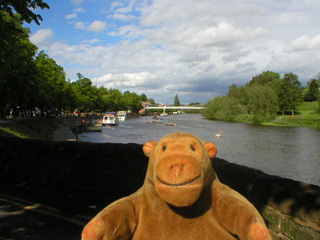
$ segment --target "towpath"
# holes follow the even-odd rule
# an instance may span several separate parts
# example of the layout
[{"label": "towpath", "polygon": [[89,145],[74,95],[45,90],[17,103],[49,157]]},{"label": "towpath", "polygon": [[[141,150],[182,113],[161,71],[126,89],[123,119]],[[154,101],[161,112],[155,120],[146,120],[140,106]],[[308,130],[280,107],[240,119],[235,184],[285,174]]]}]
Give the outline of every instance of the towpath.
[{"label": "towpath", "polygon": [[56,141],[76,141],[76,137],[73,133],[70,127],[74,124],[75,120],[74,119],[70,119],[64,118],[66,119],[61,119],[59,122],[58,127],[55,131],[53,135],[53,140]]}]

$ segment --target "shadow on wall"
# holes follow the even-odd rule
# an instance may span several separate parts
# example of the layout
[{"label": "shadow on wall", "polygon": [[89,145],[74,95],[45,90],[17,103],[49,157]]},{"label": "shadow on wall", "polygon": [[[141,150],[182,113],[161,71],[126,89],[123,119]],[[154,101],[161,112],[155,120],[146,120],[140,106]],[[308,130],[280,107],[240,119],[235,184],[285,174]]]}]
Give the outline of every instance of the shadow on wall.
[{"label": "shadow on wall", "polygon": [[[0,137],[0,181],[6,183],[0,187],[1,191],[18,197],[58,207],[62,210],[73,214],[84,215],[88,220],[110,203],[137,190],[143,184],[148,162],[142,151],[142,145],[136,144],[91,143],[77,142],[59,142],[23,139],[6,137]],[[320,187],[265,174],[261,171],[230,163],[222,159],[216,158],[212,160],[214,168],[220,180],[246,197],[254,204],[263,216],[275,239],[320,239]],[[91,204],[95,208],[88,208]]]}]

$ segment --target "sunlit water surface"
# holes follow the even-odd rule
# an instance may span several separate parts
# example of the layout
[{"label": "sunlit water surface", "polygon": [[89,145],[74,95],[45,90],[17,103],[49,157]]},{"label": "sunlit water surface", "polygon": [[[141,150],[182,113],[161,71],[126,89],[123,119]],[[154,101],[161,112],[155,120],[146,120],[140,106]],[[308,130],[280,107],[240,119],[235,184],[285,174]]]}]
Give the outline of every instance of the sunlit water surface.
[{"label": "sunlit water surface", "polygon": [[[198,114],[185,114],[181,115],[173,115],[162,117],[163,122],[172,122],[176,124],[176,127],[159,124],[147,124],[146,122],[152,120],[152,117],[146,117],[129,119],[115,127],[103,127],[103,133],[96,132],[86,133],[79,135],[79,140],[90,142],[137,143],[142,144],[149,140],[158,140],[165,135],[172,132],[181,131],[193,133],[198,136],[204,141],[212,141],[217,145],[218,149],[217,157],[222,158],[230,162],[258,169],[270,174],[314,184],[320,185],[320,131],[315,129],[307,128],[283,127],[269,127],[252,124],[234,123],[230,123],[208,120]],[[214,138],[218,130],[221,130],[222,138]]]}]

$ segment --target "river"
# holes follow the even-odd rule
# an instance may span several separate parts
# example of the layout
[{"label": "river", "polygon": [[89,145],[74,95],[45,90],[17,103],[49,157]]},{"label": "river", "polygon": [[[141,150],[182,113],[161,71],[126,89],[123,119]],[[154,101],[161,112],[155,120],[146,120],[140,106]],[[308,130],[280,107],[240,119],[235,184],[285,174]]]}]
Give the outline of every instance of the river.
[{"label": "river", "polygon": [[[317,185],[320,186],[320,131],[315,129],[307,128],[261,126],[262,125],[239,123],[232,123],[208,120],[199,114],[184,114],[180,115],[172,115],[161,117],[164,122],[173,122],[177,126],[166,126],[163,124],[147,124],[146,122],[152,120],[152,117],[131,118],[124,122],[120,122],[119,126],[113,127],[103,127],[103,132],[92,132],[79,135],[80,141],[90,142],[137,143],[142,144],[149,140],[158,140],[165,135],[172,132],[181,131],[193,133],[198,136],[204,141],[211,141],[217,145],[218,151],[217,156],[231,162],[261,170],[270,175],[275,175]],[[221,130],[222,138],[214,138],[218,130]]]}]

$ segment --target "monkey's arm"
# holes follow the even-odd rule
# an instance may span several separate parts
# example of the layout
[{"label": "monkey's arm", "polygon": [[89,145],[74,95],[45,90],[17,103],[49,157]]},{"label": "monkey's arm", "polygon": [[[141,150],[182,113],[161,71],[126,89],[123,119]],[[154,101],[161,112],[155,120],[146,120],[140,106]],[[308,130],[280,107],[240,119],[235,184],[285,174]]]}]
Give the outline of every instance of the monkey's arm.
[{"label": "monkey's arm", "polygon": [[131,239],[135,230],[137,223],[137,212],[139,197],[135,195],[131,195],[115,202],[108,206],[95,216],[84,228],[82,234],[82,240],[107,240],[120,239],[122,240]]},{"label": "monkey's arm", "polygon": [[221,223],[227,230],[233,234],[237,235],[241,240],[272,240],[271,236],[261,216],[254,206],[245,198],[237,192],[224,185],[225,184],[217,183],[214,189],[215,208],[219,219]]}]

